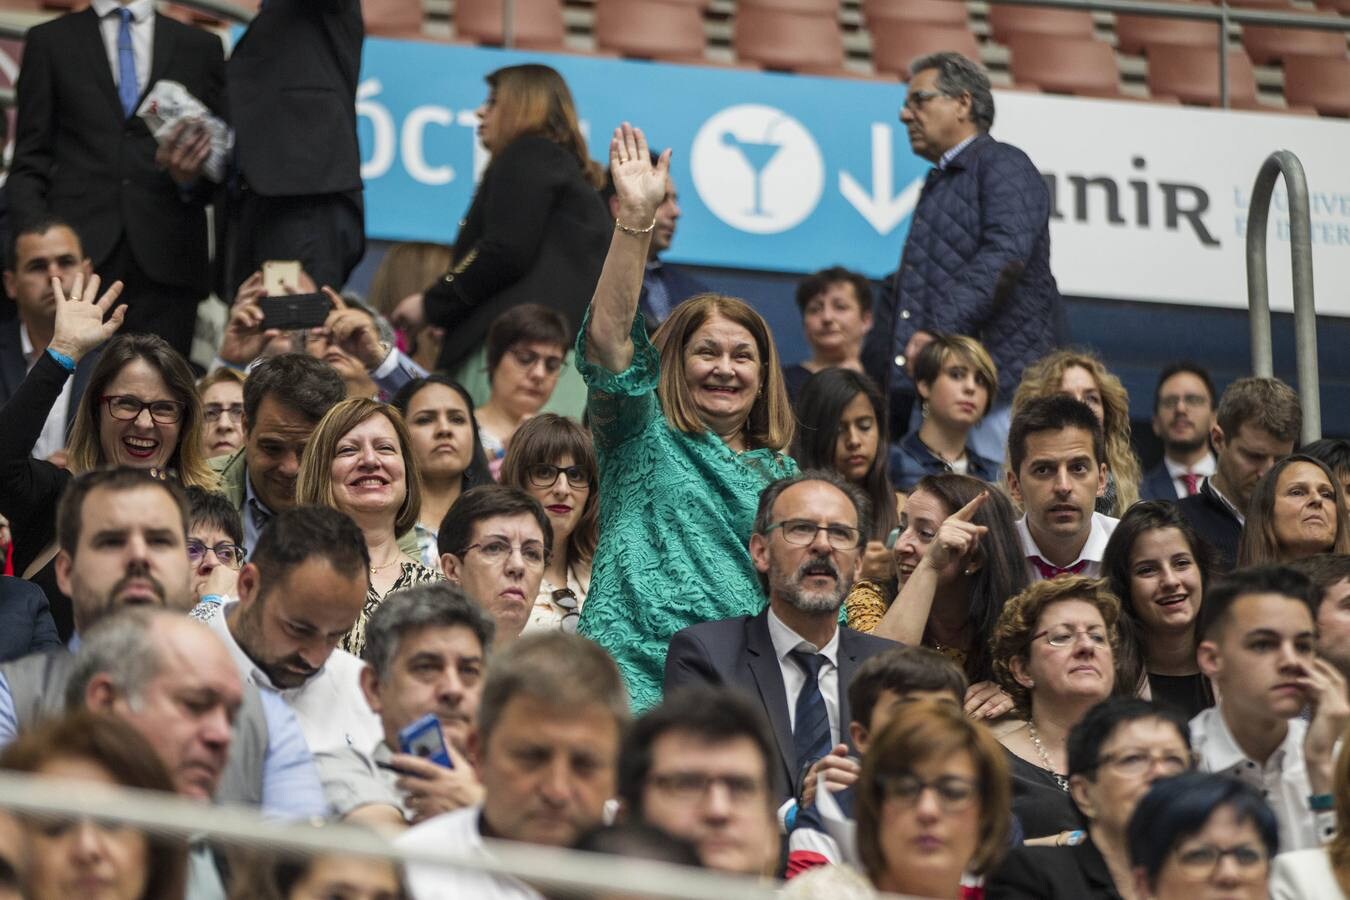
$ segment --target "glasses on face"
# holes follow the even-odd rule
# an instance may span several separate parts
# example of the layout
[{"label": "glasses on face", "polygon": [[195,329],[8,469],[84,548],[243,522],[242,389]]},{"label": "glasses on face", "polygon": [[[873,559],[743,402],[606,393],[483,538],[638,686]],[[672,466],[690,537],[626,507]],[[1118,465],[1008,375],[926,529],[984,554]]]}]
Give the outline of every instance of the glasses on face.
[{"label": "glasses on face", "polygon": [[245,549],[238,545],[227,541],[209,545],[199,540],[189,538],[186,543],[187,553],[190,562],[194,565],[199,564],[204,558],[208,550],[214,553],[218,560],[227,567],[237,569],[241,567],[246,555]]},{"label": "glasses on face", "polygon": [[1098,768],[1106,767],[1123,776],[1134,777],[1142,776],[1156,766],[1163,776],[1175,775],[1190,770],[1192,763],[1192,757],[1188,752],[1169,750],[1154,754],[1139,750],[1130,750],[1115,754],[1104,754],[1099,757],[1097,764]]},{"label": "glasses on face", "polygon": [[913,90],[908,93],[903,104],[905,108],[916,110],[920,109],[930,101],[940,96],[944,96],[942,92],[934,90]]},{"label": "glasses on face", "polygon": [[1083,629],[1076,629],[1065,626],[1058,626],[1053,628],[1044,630],[1036,634],[1031,638],[1032,642],[1044,637],[1049,645],[1056,648],[1063,648],[1073,645],[1080,635],[1084,635],[1094,647],[1106,647],[1110,641],[1104,630],[1094,627]]},{"label": "glasses on face", "polygon": [[514,544],[501,540],[490,540],[485,542],[476,543],[468,546],[458,555],[462,557],[472,550],[477,550],[482,558],[487,562],[494,565],[504,563],[514,550],[518,549],[526,566],[533,569],[542,569],[547,560],[547,553],[542,542],[528,541],[521,544]]},{"label": "glasses on face", "polygon": [[113,418],[124,421],[132,421],[138,418],[142,410],[149,409],[152,420],[159,424],[174,424],[181,421],[186,404],[180,401],[162,400],[144,402],[135,397],[126,395],[106,395],[100,398]]},{"label": "glasses on face", "polygon": [[932,781],[926,781],[911,773],[890,776],[880,778],[882,793],[885,799],[895,801],[905,808],[917,806],[925,790],[933,790],[942,809],[947,812],[956,812],[968,809],[977,796],[977,785],[971,780],[955,776],[942,776]]},{"label": "glasses on face", "polygon": [[539,488],[549,488],[555,484],[560,474],[566,478],[569,486],[574,488],[587,487],[591,486],[591,479],[585,470],[580,466],[575,465],[564,467],[545,464],[537,464],[527,467],[526,472],[527,477],[532,485]]},{"label": "glasses on face", "polygon": [[859,529],[839,523],[820,525],[813,521],[804,519],[790,519],[770,525],[764,530],[766,536],[776,529],[781,530],[784,541],[795,546],[808,546],[814,542],[819,531],[825,531],[829,545],[835,550],[854,550],[862,544],[862,535]]},{"label": "glasses on face", "polygon": [[569,588],[564,587],[551,592],[551,599],[553,603],[564,611],[560,624],[560,630],[565,633],[576,633],[579,622],[579,602],[574,592]]},{"label": "glasses on face", "polygon": [[1178,850],[1175,855],[1176,864],[1184,876],[1193,881],[1204,881],[1210,879],[1224,858],[1231,857],[1243,878],[1259,877],[1262,868],[1268,859],[1265,849],[1248,843],[1225,848],[1212,845],[1199,845]]},{"label": "glasses on face", "polygon": [[1182,405],[1192,408],[1199,408],[1208,405],[1209,401],[1207,396],[1196,394],[1188,394],[1176,396],[1167,396],[1159,399],[1159,407],[1166,410],[1173,410]]},{"label": "glasses on face", "polygon": [[761,781],[751,776],[737,775],[712,775],[705,772],[649,773],[648,782],[658,790],[683,802],[695,802],[706,796],[708,789],[714,785],[721,785],[726,791],[730,800],[739,803],[751,801],[761,795],[764,789]]},{"label": "glasses on face", "polygon": [[557,373],[563,365],[563,356],[544,355],[531,350],[514,348],[508,351],[518,364],[525,369],[529,369],[542,359],[546,373],[551,374]]},{"label": "glasses on face", "polygon": [[203,406],[203,413],[205,421],[209,423],[215,423],[223,417],[236,421],[241,421],[244,413],[244,408],[242,404],[223,404],[211,403]]}]

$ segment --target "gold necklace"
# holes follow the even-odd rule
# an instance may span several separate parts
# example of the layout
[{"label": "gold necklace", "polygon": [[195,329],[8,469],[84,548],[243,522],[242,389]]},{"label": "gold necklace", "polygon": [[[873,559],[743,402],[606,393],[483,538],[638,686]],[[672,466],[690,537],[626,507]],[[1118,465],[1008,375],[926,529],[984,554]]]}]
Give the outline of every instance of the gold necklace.
[{"label": "gold necklace", "polygon": [[1069,789],[1069,781],[1054,770],[1047,752],[1039,737],[1033,721],[1028,719],[1027,725],[1028,733],[1033,745],[1045,768],[1052,776],[1060,789],[1067,793]]},{"label": "gold necklace", "polygon": [[396,551],[393,559],[382,565],[369,567],[369,572],[372,576],[400,562],[401,552],[396,549]]}]

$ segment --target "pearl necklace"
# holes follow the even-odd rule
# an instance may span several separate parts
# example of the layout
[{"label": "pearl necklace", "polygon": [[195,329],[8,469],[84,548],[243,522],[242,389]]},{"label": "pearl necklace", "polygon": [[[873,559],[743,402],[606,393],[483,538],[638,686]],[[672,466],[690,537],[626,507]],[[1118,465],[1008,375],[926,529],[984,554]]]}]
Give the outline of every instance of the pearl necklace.
[{"label": "pearl necklace", "polygon": [[1032,721],[1028,720],[1027,726],[1029,735],[1034,747],[1046,770],[1050,773],[1061,790],[1067,793],[1069,789],[1068,779],[1054,771],[1048,754],[1042,742]]}]

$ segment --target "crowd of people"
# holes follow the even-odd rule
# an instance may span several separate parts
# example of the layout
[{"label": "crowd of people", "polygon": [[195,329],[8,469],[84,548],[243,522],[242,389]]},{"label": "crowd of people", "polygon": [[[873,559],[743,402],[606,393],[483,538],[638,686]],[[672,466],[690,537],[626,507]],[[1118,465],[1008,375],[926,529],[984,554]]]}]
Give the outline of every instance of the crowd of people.
[{"label": "crowd of people", "polygon": [[[932,162],[896,275],[881,286],[834,266],[803,279],[796,295],[810,358],[784,361],[762,315],[662,261],[681,215],[668,161],[628,122],[613,130],[607,170],[590,160],[566,83],[545,65],[514,66],[489,74],[478,134],[491,159],[451,250],[405,244],[387,253],[369,299],[340,293],[359,248],[360,184],[259,128],[259,117],[343,129],[352,123],[317,87],[293,119],[256,82],[301,78],[313,58],[277,43],[302,18],[307,40],[348,64],[354,1],[269,0],[225,64],[207,53],[183,80],[213,109],[225,89],[237,134],[225,284],[235,300],[212,366],[195,372],[175,323],[207,269],[158,274],[135,206],[115,229],[72,197],[81,164],[104,176],[62,121],[85,115],[44,53],[66,28],[103,29],[137,184],[187,217],[154,222],[190,239],[211,189],[201,179],[207,144],[193,127],[159,148],[123,96],[151,71],[133,51],[185,37],[143,3],[97,2],[32,33],[22,75],[6,290],[15,303],[0,416],[0,510],[9,526],[0,588],[0,770],[248,806],[275,820],[358,824],[400,849],[492,855],[493,840],[655,859],[786,883],[785,897],[864,897],[877,890],[933,898],[1327,898],[1350,892],[1350,754],[1337,753],[1350,722],[1350,443],[1329,439],[1301,447],[1298,395],[1276,378],[1240,377],[1219,393],[1205,369],[1183,360],[1160,371],[1152,409],[1164,459],[1146,472],[1135,455],[1126,389],[1095,352],[1053,347],[1061,301],[1050,268],[1046,187],[1024,152],[994,139],[990,83],[972,62],[949,52],[918,60],[900,115],[914,151]],[[536,898],[548,892],[509,875],[332,855],[298,860],[96,822],[0,815],[0,895],[36,898]],[[312,329],[272,328],[262,259],[301,260],[298,290],[327,297],[328,319]],[[349,67],[334,65],[329,93],[350,101]]]}]

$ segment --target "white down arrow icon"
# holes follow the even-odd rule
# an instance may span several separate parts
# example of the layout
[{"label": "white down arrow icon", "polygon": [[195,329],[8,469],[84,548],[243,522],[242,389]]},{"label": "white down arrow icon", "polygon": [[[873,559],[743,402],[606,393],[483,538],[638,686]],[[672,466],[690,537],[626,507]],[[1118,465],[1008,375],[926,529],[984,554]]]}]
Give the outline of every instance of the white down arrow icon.
[{"label": "white down arrow icon", "polygon": [[915,206],[923,183],[923,178],[915,179],[897,195],[893,196],[892,128],[884,123],[872,123],[872,190],[870,194],[848,173],[841,171],[839,177],[839,191],[872,226],[878,233],[884,235],[892,231]]}]

